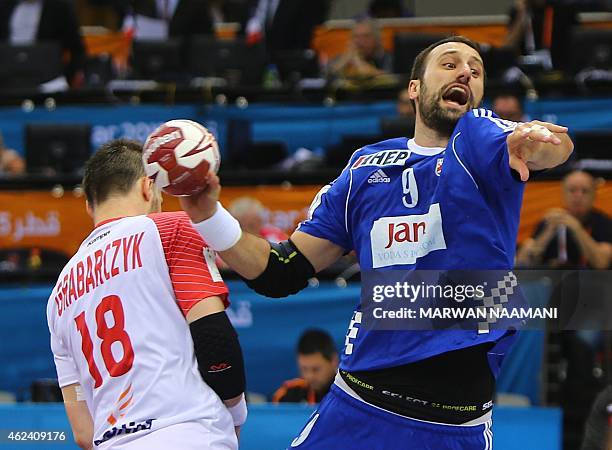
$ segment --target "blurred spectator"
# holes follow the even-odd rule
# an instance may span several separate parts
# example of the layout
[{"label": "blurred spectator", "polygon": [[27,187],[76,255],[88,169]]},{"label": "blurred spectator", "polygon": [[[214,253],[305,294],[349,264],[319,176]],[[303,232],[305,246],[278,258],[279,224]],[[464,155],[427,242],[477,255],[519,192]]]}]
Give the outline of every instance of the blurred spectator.
[{"label": "blurred spectator", "polygon": [[400,91],[397,98],[396,105],[396,109],[399,116],[402,117],[409,118],[414,120],[415,116],[414,106],[413,105],[409,95],[409,90],[406,88]]},{"label": "blurred spectator", "polygon": [[0,132],[0,176],[9,175],[16,175],[21,174],[25,172],[25,162],[15,150],[5,147],[3,137]]},{"label": "blurred spectator", "polygon": [[338,369],[338,353],[331,337],[325,330],[311,329],[305,331],[300,337],[297,348],[297,363],[302,377],[287,381],[274,393],[272,403],[290,402],[314,404],[320,402],[328,392]]},{"label": "blurred spectator", "polygon": [[392,18],[403,17],[404,13],[401,0],[371,0],[368,9],[368,13],[370,17],[377,18]]},{"label": "blurred spectator", "polygon": [[593,405],[586,423],[584,437],[581,450],[608,450],[612,449],[612,385],[608,385],[597,397]]},{"label": "blurred spectator", "polygon": [[75,6],[80,25],[83,26],[100,26],[108,29],[112,31],[116,31],[120,29],[124,14],[125,14],[129,5],[129,0],[75,0]]},{"label": "blurred spectator", "polygon": [[494,97],[492,103],[492,109],[500,118],[516,122],[525,122],[529,120],[524,113],[522,100],[515,94],[506,93],[504,94],[500,94]]},{"label": "blurred spectator", "polygon": [[80,87],[84,81],[85,48],[81,36],[73,2],[66,0],[0,0],[0,40],[9,42],[13,44],[30,44],[40,41],[54,41],[59,42],[63,49],[69,56],[68,61],[65,65],[65,76],[72,87]]},{"label": "blurred spectator", "polygon": [[209,1],[205,0],[134,0],[131,13],[123,23],[123,29],[133,29],[135,39],[158,40],[164,40],[170,37],[182,38],[197,35],[213,35],[213,21]]},{"label": "blurred spectator", "polygon": [[239,197],[230,203],[228,210],[240,223],[242,230],[255,235],[260,236],[271,242],[278,243],[289,238],[281,229],[271,225],[264,225],[264,219],[265,209],[262,203],[255,198],[247,197]]},{"label": "blurred spectator", "polygon": [[564,69],[568,63],[567,50],[570,46],[571,33],[569,32],[577,23],[577,13],[574,5],[568,4],[555,3],[549,0],[515,0],[514,6],[511,10],[507,36],[505,45],[514,49],[519,55],[529,55],[531,59],[528,64],[539,65],[546,69]]},{"label": "blurred spectator", "polygon": [[366,18],[356,21],[352,31],[352,37],[348,49],[341,55],[330,62],[328,69],[330,75],[342,78],[358,78],[373,77],[379,75],[391,73],[393,65],[391,55],[385,51],[382,45],[380,30],[375,20]]},{"label": "blurred spectator", "polygon": [[396,109],[397,115],[392,117],[383,117],[380,122],[381,134],[380,139],[387,139],[396,138],[400,136],[410,137],[414,137],[415,117],[414,107],[410,98],[408,89],[402,89],[398,94],[396,104]]},{"label": "blurred spectator", "polygon": [[265,39],[267,50],[272,54],[278,51],[309,49],[315,27],[324,22],[327,16],[331,0],[259,0],[252,16],[248,21],[246,31],[248,43],[255,44]]},{"label": "blurred spectator", "polygon": [[243,33],[249,16],[249,8],[251,1],[247,0],[209,0],[211,17],[214,24],[231,22],[240,24],[240,29]]},{"label": "blurred spectator", "polygon": [[563,179],[563,189],[565,208],[556,208],[548,210],[543,219],[538,225],[534,235],[521,245],[517,254],[517,264],[525,266],[547,265],[551,267],[607,269],[612,259],[612,220],[604,213],[593,208],[598,182],[588,173],[581,171],[573,171]]}]

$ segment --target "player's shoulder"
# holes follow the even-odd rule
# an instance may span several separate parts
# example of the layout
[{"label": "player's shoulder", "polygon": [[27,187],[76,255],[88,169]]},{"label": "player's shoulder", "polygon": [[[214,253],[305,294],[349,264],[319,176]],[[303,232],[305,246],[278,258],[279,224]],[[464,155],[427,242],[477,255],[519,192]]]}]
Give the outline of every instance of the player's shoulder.
[{"label": "player's shoulder", "polygon": [[461,121],[464,127],[466,126],[472,128],[489,129],[497,131],[501,130],[503,133],[512,132],[519,123],[499,118],[500,117],[491,110],[484,108],[474,108],[463,115]]},{"label": "player's shoulder", "polygon": [[406,150],[407,146],[408,138],[404,137],[394,138],[388,139],[370,144],[366,145],[357,151],[361,154],[370,154],[375,153],[382,150]]},{"label": "player's shoulder", "polygon": [[146,216],[153,221],[158,228],[178,228],[182,226],[190,224],[191,222],[188,215],[183,211],[177,211],[173,212],[167,212],[151,213]]}]

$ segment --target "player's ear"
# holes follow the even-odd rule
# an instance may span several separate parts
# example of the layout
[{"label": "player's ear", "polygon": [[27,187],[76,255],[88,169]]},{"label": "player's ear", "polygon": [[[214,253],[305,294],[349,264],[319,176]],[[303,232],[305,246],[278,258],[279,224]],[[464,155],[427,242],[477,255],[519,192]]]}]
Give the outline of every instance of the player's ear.
[{"label": "player's ear", "polygon": [[416,79],[418,80],[410,80],[409,84],[408,85],[409,98],[412,100],[416,101],[420,93],[420,80]]},{"label": "player's ear", "polygon": [[153,194],[152,186],[153,182],[149,177],[145,176],[144,176],[139,180],[140,186],[140,190],[144,200],[148,202],[152,200]]}]

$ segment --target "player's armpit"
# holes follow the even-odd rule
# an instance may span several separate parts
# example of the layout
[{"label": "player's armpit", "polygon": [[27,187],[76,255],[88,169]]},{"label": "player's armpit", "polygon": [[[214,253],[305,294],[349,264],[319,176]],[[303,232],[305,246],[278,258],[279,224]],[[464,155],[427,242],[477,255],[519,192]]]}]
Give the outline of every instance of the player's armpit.
[{"label": "player's armpit", "polygon": [[93,421],[85,400],[81,399],[79,392],[81,386],[77,383],[62,387],[62,394],[66,411],[72,430],[75,442],[81,449],[88,450],[93,448]]},{"label": "player's armpit", "polygon": [[312,265],[317,273],[336,261],[345,253],[344,249],[328,240],[316,237],[300,231],[295,231],[292,235],[290,239]]},{"label": "player's armpit", "polygon": [[217,296],[213,296],[201,300],[193,306],[192,306],[187,315],[186,319],[189,324],[199,319],[208,315],[217,313],[225,311],[225,306],[222,299]]}]

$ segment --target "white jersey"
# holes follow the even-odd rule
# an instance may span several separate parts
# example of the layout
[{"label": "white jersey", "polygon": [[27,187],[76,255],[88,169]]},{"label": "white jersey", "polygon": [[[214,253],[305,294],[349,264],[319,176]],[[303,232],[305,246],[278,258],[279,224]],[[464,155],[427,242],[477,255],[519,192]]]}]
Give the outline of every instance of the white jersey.
[{"label": "white jersey", "polygon": [[[94,444],[99,448],[122,447],[152,432],[185,423],[200,423],[207,427],[209,436],[229,434],[235,439],[231,416],[217,395],[202,379],[197,366],[191,335],[185,317],[192,306],[202,299],[218,295],[227,302],[227,289],[216,268],[213,253],[194,229],[184,212],[122,218],[105,222],[96,227],[63,270],[48,302],[47,313],[53,351],[60,387],[79,382],[94,422]],[[211,448],[236,448],[231,445]]]}]

